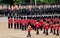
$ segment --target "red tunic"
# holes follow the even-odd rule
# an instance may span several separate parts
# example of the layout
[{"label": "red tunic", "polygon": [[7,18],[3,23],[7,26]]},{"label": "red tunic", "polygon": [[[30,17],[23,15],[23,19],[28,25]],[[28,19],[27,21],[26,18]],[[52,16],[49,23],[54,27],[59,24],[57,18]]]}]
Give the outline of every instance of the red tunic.
[{"label": "red tunic", "polygon": [[32,19],[29,20],[29,21],[32,26],[34,20]]},{"label": "red tunic", "polygon": [[45,28],[46,27],[46,23],[43,23],[43,28]]},{"label": "red tunic", "polygon": [[56,30],[59,30],[59,26],[56,26]]},{"label": "red tunic", "polygon": [[40,28],[39,24],[36,24],[36,28],[39,29]]},{"label": "red tunic", "polygon": [[22,23],[22,19],[19,19],[19,23],[21,24]]},{"label": "red tunic", "polygon": [[28,29],[28,32],[32,31],[30,30],[32,29]]},{"label": "red tunic", "polygon": [[40,20],[40,25],[43,25],[43,20]]},{"label": "red tunic", "polygon": [[52,20],[54,21],[52,22],[55,22],[60,21],[58,20],[60,19],[56,18]]},{"label": "red tunic", "polygon": [[14,24],[17,24],[17,18],[14,19]]},{"label": "red tunic", "polygon": [[48,30],[48,26],[46,26],[45,29]]},{"label": "red tunic", "polygon": [[12,18],[9,18],[8,20],[8,24],[12,23]]},{"label": "red tunic", "polygon": [[57,30],[56,29],[56,26],[54,24],[53,29]]},{"label": "red tunic", "polygon": [[50,22],[51,20],[52,19],[46,18],[46,22]]},{"label": "red tunic", "polygon": [[53,28],[53,22],[50,22],[50,28]]}]

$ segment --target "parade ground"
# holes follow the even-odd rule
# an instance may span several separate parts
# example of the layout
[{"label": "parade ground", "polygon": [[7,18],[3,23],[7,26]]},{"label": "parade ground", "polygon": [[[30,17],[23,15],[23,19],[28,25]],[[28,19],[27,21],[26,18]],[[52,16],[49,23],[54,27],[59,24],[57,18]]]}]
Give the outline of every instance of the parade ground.
[{"label": "parade ground", "polygon": [[[0,38],[27,38],[27,32],[28,31],[23,31],[20,29],[15,29],[11,28],[13,29],[8,29],[7,17],[0,17]],[[29,38],[60,38],[60,34],[59,36],[53,35],[53,34],[49,32],[49,35],[47,35],[43,34],[43,31],[40,31],[38,36],[37,34],[36,36],[36,31],[32,30],[31,33],[31,37],[28,37]]]}]

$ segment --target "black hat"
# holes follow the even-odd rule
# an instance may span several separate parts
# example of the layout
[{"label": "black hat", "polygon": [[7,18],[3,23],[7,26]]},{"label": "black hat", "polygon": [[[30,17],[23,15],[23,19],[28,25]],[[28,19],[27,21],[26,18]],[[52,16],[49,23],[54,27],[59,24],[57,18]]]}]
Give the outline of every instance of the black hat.
[{"label": "black hat", "polygon": [[51,21],[52,22],[53,22],[52,18]]},{"label": "black hat", "polygon": [[49,23],[49,21],[46,22]]},{"label": "black hat", "polygon": [[59,21],[56,23],[59,24]]},{"label": "black hat", "polygon": [[53,23],[56,24],[56,22]]},{"label": "black hat", "polygon": [[44,22],[47,22],[45,21],[47,20],[43,19]]},{"label": "black hat", "polygon": [[39,20],[36,21],[39,22]]}]

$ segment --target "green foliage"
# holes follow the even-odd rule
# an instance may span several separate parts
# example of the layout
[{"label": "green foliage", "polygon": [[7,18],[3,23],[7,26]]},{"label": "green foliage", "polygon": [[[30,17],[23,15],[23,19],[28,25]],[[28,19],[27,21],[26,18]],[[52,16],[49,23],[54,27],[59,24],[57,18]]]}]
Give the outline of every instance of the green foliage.
[{"label": "green foliage", "polygon": [[44,4],[56,4],[57,2],[57,0],[37,0],[37,3]]},{"label": "green foliage", "polygon": [[[36,0],[36,3],[41,4],[54,4],[59,3],[57,1],[59,0]],[[25,3],[25,0],[12,0],[15,1],[13,2],[17,4],[21,4]],[[0,0],[0,4],[7,4],[11,1],[7,0],[3,0],[5,1],[1,0]],[[32,0],[33,5],[35,2],[35,0]]]},{"label": "green foliage", "polygon": [[24,3],[25,0],[13,0],[16,4],[20,4]]},{"label": "green foliage", "polygon": [[56,2],[56,0],[44,0],[45,4],[55,4]]}]

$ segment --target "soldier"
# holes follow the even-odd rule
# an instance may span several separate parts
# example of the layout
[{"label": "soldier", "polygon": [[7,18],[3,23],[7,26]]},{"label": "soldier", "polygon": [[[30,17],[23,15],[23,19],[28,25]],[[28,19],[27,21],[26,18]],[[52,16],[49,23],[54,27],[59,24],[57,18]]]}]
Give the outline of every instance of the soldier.
[{"label": "soldier", "polygon": [[33,30],[34,30],[34,28],[33,19],[30,19],[29,21]]},{"label": "soldier", "polygon": [[48,35],[48,28],[49,28],[47,23],[45,28],[46,30],[46,35]]},{"label": "soldier", "polygon": [[17,19],[18,18],[14,17],[14,29],[16,29],[17,25]]},{"label": "soldier", "polygon": [[36,32],[37,30],[36,34],[38,35],[39,34],[39,30],[40,26],[38,20],[36,23]]},{"label": "soldier", "polygon": [[12,19],[11,17],[8,17],[8,28],[13,28]]},{"label": "soldier", "polygon": [[25,20],[23,18],[22,23],[22,30],[25,30]]},{"label": "soldier", "polygon": [[55,29],[56,31],[56,25],[54,23],[53,28],[53,32],[54,30],[53,34],[55,35],[56,34]]},{"label": "soldier", "polygon": [[52,20],[50,18],[46,18],[46,22],[48,23]]},{"label": "soldier", "polygon": [[11,18],[9,16],[8,18],[8,28],[10,28],[11,22]]},{"label": "soldier", "polygon": [[17,29],[19,29],[19,18],[17,16]]},{"label": "soldier", "polygon": [[43,34],[45,34],[45,30],[46,24],[46,20],[44,20],[43,25],[43,30],[44,28]]},{"label": "soldier", "polygon": [[28,25],[28,30],[27,28],[28,32],[28,33],[27,37],[31,37],[31,32],[30,34],[31,30],[31,25]]},{"label": "soldier", "polygon": [[55,35],[59,36],[59,24],[57,24],[56,28],[57,34]]},{"label": "soldier", "polygon": [[41,27],[40,28],[42,32],[43,24],[43,20],[41,19],[39,24],[40,24]]},{"label": "soldier", "polygon": [[53,22],[50,22],[50,30],[51,28],[50,33],[53,33]]}]

